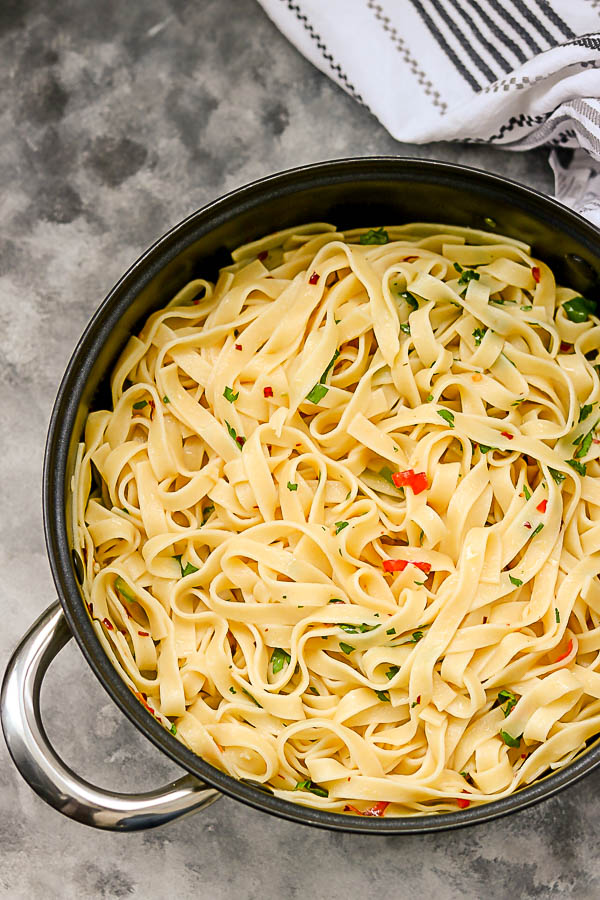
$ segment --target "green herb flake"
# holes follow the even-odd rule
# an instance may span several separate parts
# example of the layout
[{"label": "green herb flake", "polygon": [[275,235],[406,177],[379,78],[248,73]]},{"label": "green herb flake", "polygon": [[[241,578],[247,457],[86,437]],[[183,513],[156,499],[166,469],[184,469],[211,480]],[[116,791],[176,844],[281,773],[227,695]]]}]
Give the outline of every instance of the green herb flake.
[{"label": "green herb flake", "polygon": [[520,309],[524,311],[529,311],[533,308],[532,305],[522,305],[521,304]]},{"label": "green herb flake", "polygon": [[305,790],[311,792],[317,796],[324,797],[328,797],[329,795],[328,790],[316,784],[310,780],[304,780],[298,782],[293,790]]},{"label": "green herb flake", "polygon": [[594,403],[588,404],[583,405],[580,409],[578,421],[580,423],[588,417],[592,410]]},{"label": "green herb flake", "polygon": [[147,401],[146,400],[142,400],[133,404],[133,409],[138,410],[143,408],[147,405]]},{"label": "green herb flake", "polygon": [[479,448],[481,453],[485,455],[486,454],[492,450],[498,449],[487,445],[479,444]]},{"label": "green herb flake", "polygon": [[238,437],[237,433],[234,427],[230,423],[225,420],[225,424],[228,432],[237,447],[240,448],[245,442],[245,438],[241,437],[242,436]]},{"label": "green herb flake", "polygon": [[415,707],[418,705],[418,701],[416,700],[411,703],[411,709]]},{"label": "green herb flake", "polygon": [[497,698],[499,703],[502,704],[506,703],[507,704],[501,708],[505,719],[507,718],[511,711],[517,703],[517,698],[515,694],[507,689],[500,691]]},{"label": "green herb flake", "polygon": [[307,400],[317,405],[325,396],[328,392],[329,388],[323,384],[319,383],[314,386],[306,397]]},{"label": "green herb flake", "polygon": [[454,262],[453,264],[453,268],[458,272],[461,273],[463,272],[463,268],[462,267],[458,262]]},{"label": "green herb flake", "polygon": [[375,690],[375,693],[378,698],[381,702],[391,702],[390,699],[389,692],[387,691],[383,691]]},{"label": "green herb flake", "polygon": [[248,696],[256,706],[262,709],[263,707],[248,690],[244,688],[242,688],[242,692]]},{"label": "green herb flake", "polygon": [[340,641],[339,646],[343,653],[347,654],[345,655],[350,655],[356,648],[353,646],[347,643]]},{"label": "green herb flake", "polygon": [[333,598],[328,601],[329,604],[336,604],[345,602],[340,598]]},{"label": "green herb flake", "polygon": [[454,414],[450,410],[446,409],[440,409],[442,410],[437,410],[437,414],[446,421],[450,428],[454,428]]},{"label": "green herb flake", "polygon": [[527,486],[524,483],[523,488],[523,492],[526,499],[528,501],[530,500],[532,495]]},{"label": "green herb flake", "polygon": [[424,636],[424,635],[423,631],[418,630],[413,633],[411,638],[410,643],[416,643],[420,641]]},{"label": "green herb flake", "polygon": [[117,591],[127,600],[131,602],[136,601],[136,597],[132,590],[122,577],[118,576],[116,577],[114,585]]},{"label": "green herb flake", "polygon": [[510,747],[515,748],[519,748],[520,744],[521,737],[513,737],[508,733],[500,729],[500,735],[505,744]]},{"label": "green herb flake", "polygon": [[287,489],[290,491],[297,491],[298,487],[298,485],[299,484],[288,481],[287,484]]},{"label": "green herb flake", "polygon": [[534,530],[531,535],[531,538],[533,538],[538,534],[539,534],[544,527],[544,523],[539,523],[537,527]]},{"label": "green herb flake", "polygon": [[391,635],[395,635],[396,633],[396,632],[395,628],[392,627],[386,631],[386,634]]},{"label": "green herb flake", "polygon": [[311,686],[308,687],[308,690],[313,694],[317,696],[320,696],[318,691],[317,688],[311,685]]},{"label": "green herb flake", "polygon": [[190,574],[192,574],[198,571],[198,567],[196,567],[189,562],[188,562],[182,570],[182,576],[185,577]]},{"label": "green herb flake", "polygon": [[570,460],[566,460],[567,464],[569,465],[582,476],[585,476],[587,472],[587,467],[585,464],[581,463],[575,459]]},{"label": "green herb flake", "polygon": [[566,476],[565,474],[553,468],[549,467],[549,470],[552,477],[556,484],[560,484],[565,480]]},{"label": "green herb flake", "polygon": [[360,244],[365,245],[380,245],[388,243],[390,239],[387,231],[382,227],[375,229],[371,229],[360,236]]},{"label": "green herb flake", "polygon": [[402,332],[408,335],[412,334],[411,333],[410,324],[408,323],[401,323],[399,327]]},{"label": "green herb flake", "polygon": [[202,514],[202,519],[201,526],[204,526],[215,509],[214,505],[210,505],[205,507]]},{"label": "green herb flake", "polygon": [[281,648],[275,648],[271,656],[271,661],[273,674],[276,674],[282,670],[284,666],[287,666],[291,660],[291,655]]},{"label": "green herb flake", "polygon": [[560,622],[560,613],[558,609],[559,608],[555,608],[555,619],[557,624],[561,623]]},{"label": "green herb flake", "polygon": [[593,439],[595,430],[598,424],[598,420],[590,430],[582,439],[577,450],[574,455],[574,459],[579,459],[587,455],[591,446]]},{"label": "green herb flake", "polygon": [[349,525],[349,522],[345,521],[339,521],[335,523],[335,532],[336,536],[338,534],[345,528]]},{"label": "green herb flake", "polygon": [[509,579],[512,584],[516,587],[518,587],[522,586],[523,582],[523,581],[511,575],[509,575]]},{"label": "green herb flake", "polygon": [[172,722],[170,729],[169,729],[171,734],[176,735],[177,733],[177,729],[175,724],[173,723]]},{"label": "green herb flake", "polygon": [[485,328],[476,328],[472,333],[476,344],[478,347],[481,343],[486,333],[487,329]]},{"label": "green herb flake", "polygon": [[232,694],[236,694],[237,692],[233,686],[230,686],[229,690]]},{"label": "green herb flake", "polygon": [[170,400],[167,395],[164,395],[162,399],[165,405],[170,403]]},{"label": "green herb flake", "polygon": [[419,306],[418,302],[416,298],[412,293],[408,291],[404,291],[399,294],[400,298],[404,299],[414,310],[418,310]]},{"label": "green herb flake", "polygon": [[473,280],[480,280],[480,273],[476,272],[472,269],[464,269],[461,273],[458,283],[461,285],[468,285],[469,282]]},{"label": "green herb flake", "polygon": [[432,402],[434,398],[432,393],[428,394],[426,398],[426,402]]},{"label": "green herb flake", "polygon": [[388,680],[391,680],[400,670],[399,666],[395,665],[391,665],[387,672],[385,673]]},{"label": "green herb flake", "polygon": [[234,403],[239,397],[239,392],[234,393],[231,387],[226,386],[224,390],[223,395],[230,403]]},{"label": "green herb flake", "polygon": [[562,307],[568,319],[573,322],[578,323],[585,322],[595,310],[595,303],[581,296],[579,296],[565,302]]}]

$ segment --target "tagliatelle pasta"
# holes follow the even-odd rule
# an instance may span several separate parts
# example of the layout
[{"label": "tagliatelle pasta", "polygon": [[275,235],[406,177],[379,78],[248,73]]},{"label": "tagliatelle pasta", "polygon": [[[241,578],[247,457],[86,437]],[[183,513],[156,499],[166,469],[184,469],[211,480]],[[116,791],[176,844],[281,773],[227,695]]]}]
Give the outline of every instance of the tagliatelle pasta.
[{"label": "tagliatelle pasta", "polygon": [[112,662],[139,699],[177,738],[215,767],[299,803],[333,811],[375,816],[444,812],[501,798],[573,759],[600,730],[600,440],[595,436],[600,417],[600,324],[589,301],[556,284],[551,269],[518,240],[467,228],[423,223],[340,232],[319,223],[279,232],[237,250],[216,281],[193,280],[131,337],[112,373],[113,409],[90,412],[73,479],[74,533],[84,564],[84,591],[96,632]]}]

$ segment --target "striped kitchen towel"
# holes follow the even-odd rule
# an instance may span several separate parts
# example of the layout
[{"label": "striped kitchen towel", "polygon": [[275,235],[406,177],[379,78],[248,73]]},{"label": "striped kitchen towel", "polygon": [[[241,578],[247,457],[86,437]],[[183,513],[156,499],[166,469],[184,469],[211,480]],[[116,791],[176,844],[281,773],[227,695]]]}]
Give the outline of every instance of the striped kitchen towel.
[{"label": "striped kitchen towel", "polygon": [[259,0],[270,18],[307,58],[371,111],[398,141],[417,143],[450,140],[498,144],[507,149],[523,150],[544,145],[580,149],[565,166],[565,155],[552,154],[551,162],[556,176],[557,195],[600,224],[600,0]]}]

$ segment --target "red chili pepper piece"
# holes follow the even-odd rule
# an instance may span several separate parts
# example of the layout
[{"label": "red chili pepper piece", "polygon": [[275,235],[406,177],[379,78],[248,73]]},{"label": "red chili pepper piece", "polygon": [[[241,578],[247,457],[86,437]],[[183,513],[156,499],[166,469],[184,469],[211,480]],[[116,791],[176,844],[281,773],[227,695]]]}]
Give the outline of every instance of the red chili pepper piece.
[{"label": "red chili pepper piece", "polygon": [[419,704],[420,704],[421,700],[421,695],[418,695],[417,698],[416,703]]},{"label": "red chili pepper piece", "polygon": [[403,571],[408,564],[408,560],[394,559],[388,559],[383,561],[383,568],[385,572]]},{"label": "red chili pepper piece", "polygon": [[349,804],[344,807],[344,811],[351,811],[357,815],[369,817],[383,817],[386,808],[390,805],[389,801],[379,801],[372,806],[362,811]]},{"label": "red chili pepper piece", "polygon": [[320,275],[315,271],[314,270],[308,280],[309,284],[314,285],[318,283]]},{"label": "red chili pepper piece", "polygon": [[244,444],[246,439],[242,436],[237,436],[236,439],[236,441],[241,448]]},{"label": "red chili pepper piece", "polygon": [[540,282],[541,275],[539,267],[535,266],[537,267],[533,267],[531,271],[532,273],[533,278],[536,283]]},{"label": "red chili pepper piece", "polygon": [[512,440],[514,437],[514,435],[506,431],[502,431],[501,434],[501,435],[509,440]]},{"label": "red chili pepper piece", "polygon": [[260,252],[257,257],[259,261],[264,261],[268,256],[268,251],[266,250]]},{"label": "red chili pepper piece", "polygon": [[429,486],[427,475],[423,472],[415,473],[413,469],[392,473],[392,481],[396,487],[402,487],[407,486],[412,488],[414,494],[416,495],[427,489]]},{"label": "red chili pepper piece", "polygon": [[565,342],[561,341],[560,348],[561,352],[568,352],[572,349],[572,344]]},{"label": "red chili pepper piece", "polygon": [[144,637],[149,636],[149,633],[144,631],[138,631],[138,635]]},{"label": "red chili pepper piece", "polygon": [[547,503],[547,499],[543,499],[536,507],[536,509],[542,513],[546,513]]},{"label": "red chili pepper piece", "polygon": [[470,805],[471,801],[467,799],[463,798],[456,798],[457,805],[462,809],[468,808]]},{"label": "red chili pepper piece", "polygon": [[524,522],[524,527],[531,529],[532,527],[531,523],[527,521],[528,522]]},{"label": "red chili pepper piece", "polygon": [[268,386],[264,388],[263,393],[265,398],[273,397],[273,390],[271,386]]},{"label": "red chili pepper piece", "polygon": [[241,351],[243,349],[241,344],[235,344],[235,349]]},{"label": "red chili pepper piece", "polygon": [[567,649],[564,653],[555,660],[555,663],[561,661],[570,655],[572,651],[573,647],[573,641],[574,640],[570,639],[568,644]]},{"label": "red chili pepper piece", "polygon": [[114,630],[114,626],[113,625],[108,618],[107,619],[106,617],[102,619],[102,622],[107,629],[110,630]]},{"label": "red chili pepper piece", "polygon": [[429,562],[413,562],[413,565],[418,568],[426,574],[430,573],[432,566]]},{"label": "red chili pepper piece", "polygon": [[146,701],[145,696],[140,692],[137,691],[133,693],[135,694],[135,695],[149,712],[154,715],[154,710],[149,705]]}]

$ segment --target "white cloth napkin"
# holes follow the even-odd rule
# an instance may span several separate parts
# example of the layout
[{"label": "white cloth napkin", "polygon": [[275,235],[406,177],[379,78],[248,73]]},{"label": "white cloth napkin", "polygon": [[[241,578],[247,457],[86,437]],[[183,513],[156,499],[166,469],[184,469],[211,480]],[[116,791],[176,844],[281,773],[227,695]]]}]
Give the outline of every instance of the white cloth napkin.
[{"label": "white cloth napkin", "polygon": [[442,140],[496,143],[507,149],[522,150],[544,145],[577,149],[568,162],[551,153],[557,197],[600,225],[600,0],[258,0],[286,37],[314,64],[371,111],[398,141],[417,143]]}]

